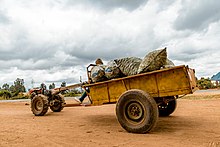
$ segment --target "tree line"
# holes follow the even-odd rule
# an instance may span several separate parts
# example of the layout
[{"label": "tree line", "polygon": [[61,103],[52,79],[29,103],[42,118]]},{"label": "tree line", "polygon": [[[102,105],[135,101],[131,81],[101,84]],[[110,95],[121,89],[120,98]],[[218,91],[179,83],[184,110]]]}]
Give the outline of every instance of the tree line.
[{"label": "tree line", "polygon": [[0,97],[3,97],[4,99],[8,99],[12,97],[16,97],[20,95],[18,94],[21,93],[26,92],[26,89],[24,85],[24,79],[17,78],[11,86],[9,84],[5,83],[1,86],[3,87],[0,87]]},{"label": "tree line", "polygon": [[220,88],[220,86],[218,82],[214,83],[212,83],[210,78],[209,77],[207,78],[202,77],[200,80],[197,80],[197,85],[199,89],[207,89]]},{"label": "tree line", "polygon": [[[4,83],[0,89],[0,99],[16,99],[29,98],[28,95],[22,94],[26,92],[27,92],[25,87],[24,84],[24,79],[17,78],[12,85],[7,84],[9,83]],[[80,94],[81,92],[82,91],[78,89],[74,89],[61,93],[67,96],[72,96],[76,94]],[[47,86],[43,83],[42,83],[39,85],[40,86],[35,88],[42,88],[47,89]],[[55,83],[53,83],[49,85],[48,89],[54,89],[56,87]],[[60,86],[61,87],[66,87],[66,83],[67,82],[63,81]]]}]

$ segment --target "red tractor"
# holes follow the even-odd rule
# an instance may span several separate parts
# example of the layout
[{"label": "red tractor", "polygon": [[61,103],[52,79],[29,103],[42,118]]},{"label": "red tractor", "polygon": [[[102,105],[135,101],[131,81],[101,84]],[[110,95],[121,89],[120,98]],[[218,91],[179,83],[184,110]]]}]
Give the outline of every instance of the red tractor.
[{"label": "red tractor", "polygon": [[63,109],[65,104],[66,104],[64,98],[60,93],[62,91],[67,90],[65,89],[55,89],[47,90],[44,88],[39,88],[37,89],[32,89],[29,91],[31,100],[31,109],[34,115],[37,116],[42,116],[47,113],[49,107],[54,112],[59,112]]},{"label": "red tractor", "polygon": [[42,116],[46,114],[48,110],[49,106],[53,112],[60,112],[64,107],[66,103],[65,104],[64,96],[61,94],[60,93],[67,90],[77,88],[77,87],[81,87],[83,83],[78,83],[80,84],[69,85],[71,86],[57,88],[49,90],[46,89],[46,86],[42,86],[42,88],[38,88],[32,89],[29,91],[31,100],[31,110],[35,116]]}]

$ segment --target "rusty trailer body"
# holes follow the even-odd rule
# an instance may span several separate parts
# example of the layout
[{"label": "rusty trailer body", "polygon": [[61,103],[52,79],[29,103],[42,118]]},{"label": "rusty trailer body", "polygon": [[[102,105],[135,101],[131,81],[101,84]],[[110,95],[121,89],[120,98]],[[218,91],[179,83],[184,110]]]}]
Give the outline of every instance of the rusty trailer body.
[{"label": "rusty trailer body", "polygon": [[89,87],[90,89],[90,93],[88,93],[89,96],[92,102],[92,105],[100,105],[110,103],[116,103],[119,98],[121,94],[128,90],[133,89],[138,89],[142,90],[146,92],[152,97],[156,98],[173,96],[189,94],[193,93],[196,89],[196,83],[195,74],[193,69],[191,69],[187,66],[181,65],[183,66],[177,66],[172,68],[159,70],[151,72],[136,75],[122,78],[115,79],[107,81],[91,84],[85,85],[82,87]]},{"label": "rusty trailer body", "polygon": [[[98,105],[116,103],[116,113],[118,121],[124,129],[129,132],[136,133],[146,133],[151,131],[155,126],[157,122],[159,116],[168,116],[173,113],[175,109],[177,104],[176,100],[180,95],[184,95],[193,93],[196,89],[196,85],[195,70],[188,67],[188,66],[183,65],[181,66],[177,66],[172,68],[164,69],[146,73],[115,79],[97,83],[89,84],[82,86],[86,89],[87,88],[91,89],[89,93],[87,93],[91,101],[92,105]],[[88,70],[88,79],[90,75]]]}]

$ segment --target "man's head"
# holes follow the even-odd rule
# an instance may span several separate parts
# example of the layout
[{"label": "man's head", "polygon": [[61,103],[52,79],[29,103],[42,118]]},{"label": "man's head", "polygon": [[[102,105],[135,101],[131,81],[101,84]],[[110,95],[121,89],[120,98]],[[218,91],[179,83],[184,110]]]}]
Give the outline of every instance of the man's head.
[{"label": "man's head", "polygon": [[103,63],[101,59],[99,58],[97,58],[95,62],[96,65],[102,65]]}]

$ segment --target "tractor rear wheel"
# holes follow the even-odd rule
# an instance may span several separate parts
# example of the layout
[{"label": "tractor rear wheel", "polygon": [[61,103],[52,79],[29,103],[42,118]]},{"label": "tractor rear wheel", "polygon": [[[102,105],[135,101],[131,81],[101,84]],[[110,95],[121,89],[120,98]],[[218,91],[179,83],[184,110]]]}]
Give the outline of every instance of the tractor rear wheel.
[{"label": "tractor rear wheel", "polygon": [[59,112],[64,108],[65,102],[64,97],[60,94],[56,95],[54,97],[55,101],[54,99],[54,103],[51,107],[50,105],[50,109],[54,112]]},{"label": "tractor rear wheel", "polygon": [[159,112],[159,116],[168,116],[174,112],[176,108],[177,103],[175,98],[173,97],[169,97],[172,99],[168,99],[169,101],[168,102],[164,102],[159,105],[158,106]]},{"label": "tractor rear wheel", "polygon": [[33,99],[31,101],[31,109],[34,115],[37,116],[42,116],[46,114],[48,110],[48,98],[45,96],[41,94],[37,94],[39,95],[35,95]]},{"label": "tractor rear wheel", "polygon": [[122,127],[129,132],[136,133],[146,133],[152,130],[156,124],[158,117],[158,110],[157,105],[154,99],[147,93],[141,90],[133,89],[135,90],[129,90],[123,93],[120,97],[116,105],[116,112],[117,118]]}]

